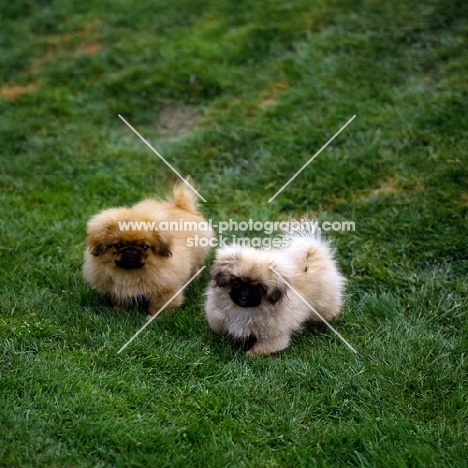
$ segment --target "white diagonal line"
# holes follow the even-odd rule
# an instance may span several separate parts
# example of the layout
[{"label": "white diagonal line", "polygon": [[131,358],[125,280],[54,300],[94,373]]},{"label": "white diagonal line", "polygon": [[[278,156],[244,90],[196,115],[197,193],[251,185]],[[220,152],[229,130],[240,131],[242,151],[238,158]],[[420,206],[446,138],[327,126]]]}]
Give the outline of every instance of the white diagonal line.
[{"label": "white diagonal line", "polygon": [[301,169],[292,177],[289,180],[275,195],[268,200],[268,202],[270,202],[276,198],[291,182],[293,180],[307,167],[309,163],[325,149],[335,138],[340,133],[347,127],[356,116],[355,114],[345,125],[341,127],[341,129],[337,132],[335,134],[313,157],[309,159],[309,161],[303,165]]},{"label": "white diagonal line", "polygon": [[124,345],[120,349],[117,354],[120,354],[138,335],[147,327],[172,300],[183,290],[192,282],[195,278],[206,266],[203,266],[174,294],[159,310],[156,314],[152,316],[150,320],[146,322],[130,340]]},{"label": "white diagonal line", "polygon": [[157,156],[192,190],[199,198],[206,202],[206,199],[202,196],[199,193],[172,165],[155,149],[151,145],[145,138],[143,138],[141,134],[118,113],[118,117],[138,136]]},{"label": "white diagonal line", "polygon": [[295,288],[294,289],[290,283],[285,279],[270,265],[270,269],[290,288],[304,304],[312,310],[331,330],[350,348],[353,352],[357,354],[357,352],[355,348],[351,346],[351,344],[324,319],[300,294]]}]

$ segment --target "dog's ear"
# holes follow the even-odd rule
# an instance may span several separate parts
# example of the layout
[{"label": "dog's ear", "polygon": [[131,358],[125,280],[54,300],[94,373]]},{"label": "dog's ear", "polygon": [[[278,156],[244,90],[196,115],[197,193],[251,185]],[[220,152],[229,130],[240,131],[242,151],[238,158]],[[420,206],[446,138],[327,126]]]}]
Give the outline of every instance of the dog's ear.
[{"label": "dog's ear", "polygon": [[93,246],[90,245],[89,248],[91,254],[96,257],[101,255],[104,251],[106,248],[106,246],[102,242],[98,244]]},{"label": "dog's ear", "polygon": [[108,209],[90,218],[87,224],[87,243],[89,252],[94,256],[99,256],[112,244],[113,231],[115,223],[116,213],[118,213],[118,209]]},{"label": "dog's ear", "polygon": [[172,257],[171,245],[168,235],[167,237],[158,231],[154,231],[154,236],[153,249],[154,253],[163,257]]},{"label": "dog's ear", "polygon": [[90,233],[87,237],[87,239],[88,249],[91,254],[96,257],[99,256],[106,250],[107,246],[102,236],[94,233]]},{"label": "dog's ear", "polygon": [[213,281],[215,282],[218,287],[224,287],[230,285],[231,279],[229,275],[222,271],[218,272],[212,276]]},{"label": "dog's ear", "polygon": [[172,253],[169,247],[169,244],[165,243],[166,242],[161,242],[157,247],[156,249],[158,254],[161,256],[166,257],[172,257]]},{"label": "dog's ear", "polygon": [[211,278],[215,285],[219,287],[224,287],[230,285],[231,279],[231,277],[226,271],[223,267],[223,265],[217,264],[215,264],[213,268]]},{"label": "dog's ear", "polygon": [[232,273],[232,265],[239,261],[239,255],[238,251],[231,246],[219,249],[212,269],[211,276],[212,286],[224,287],[229,286],[233,277]]},{"label": "dog's ear", "polygon": [[286,293],[287,292],[279,287],[275,287],[270,291],[267,292],[266,297],[272,304],[276,304],[278,302],[283,298]]}]

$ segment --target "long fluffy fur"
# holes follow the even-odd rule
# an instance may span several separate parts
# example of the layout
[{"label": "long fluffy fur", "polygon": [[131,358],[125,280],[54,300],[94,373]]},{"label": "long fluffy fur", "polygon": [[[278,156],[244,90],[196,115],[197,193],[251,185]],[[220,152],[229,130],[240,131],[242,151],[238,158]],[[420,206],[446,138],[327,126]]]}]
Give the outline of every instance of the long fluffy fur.
[{"label": "long fluffy fur", "polygon": [[[258,340],[247,353],[251,354],[266,355],[287,348],[293,333],[299,331],[307,321],[323,322],[286,284],[282,279],[283,277],[321,317],[328,322],[332,321],[341,313],[345,280],[338,271],[330,245],[313,231],[303,230],[287,235],[288,245],[282,249],[268,251],[236,246],[229,246],[218,250],[212,273],[212,278],[206,293],[206,317],[210,326],[216,333],[229,335],[244,342],[254,335]],[[233,278],[240,278],[252,285],[262,284],[266,292],[260,304],[256,307],[239,307],[230,296]]]},{"label": "long fluffy fur", "polygon": [[[214,234],[211,230],[171,231],[138,230],[124,231],[119,229],[119,222],[140,221],[152,223],[188,221],[203,222],[204,218],[197,208],[196,195],[182,182],[173,188],[173,200],[163,201],[155,199],[146,199],[129,208],[125,207],[107,209],[91,218],[87,226],[87,246],[83,268],[84,278],[104,295],[108,297],[114,305],[120,308],[127,308],[137,303],[148,302],[148,313],[154,315],[184,284],[198,269],[203,262],[209,248],[198,246],[187,247],[187,238],[195,236],[211,238]],[[117,266],[115,262],[116,251],[112,246],[117,243],[130,243],[137,246],[147,244],[152,247],[143,253],[146,264],[141,268],[128,270]],[[182,291],[165,308],[172,309],[181,305],[185,299]]]}]

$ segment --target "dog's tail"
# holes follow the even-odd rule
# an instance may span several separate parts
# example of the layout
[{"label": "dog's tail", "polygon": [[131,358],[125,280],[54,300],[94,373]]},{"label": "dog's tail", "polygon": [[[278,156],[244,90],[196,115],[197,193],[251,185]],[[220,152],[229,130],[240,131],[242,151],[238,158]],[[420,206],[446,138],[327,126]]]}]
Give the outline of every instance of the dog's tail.
[{"label": "dog's tail", "polygon": [[301,220],[300,226],[285,233],[283,237],[284,252],[293,257],[302,264],[303,259],[321,259],[328,258],[332,259],[334,256],[334,250],[329,241],[322,238],[320,229],[317,221],[306,219]]},{"label": "dog's tail", "polygon": [[[182,181],[177,183],[174,187],[173,191],[174,203],[177,207],[185,211],[193,213],[198,213],[197,195],[195,193],[188,185]],[[192,186],[191,178],[186,178],[187,182]]]},{"label": "dog's tail", "polygon": [[312,247],[319,245],[327,244],[327,241],[323,240],[321,236],[321,231],[317,220],[303,219],[300,221],[293,221],[291,224],[291,229],[283,233],[283,237],[286,245],[294,244],[298,243]]},{"label": "dog's tail", "polygon": [[305,220],[304,224],[296,230],[285,234],[285,246],[280,252],[288,262],[292,262],[297,273],[298,277],[306,277],[315,281],[319,277],[323,281],[334,285],[337,292],[338,303],[337,315],[341,306],[341,295],[345,285],[346,281],[343,276],[339,273],[335,259],[335,251],[331,243],[327,240],[322,238],[317,222],[309,220]]}]

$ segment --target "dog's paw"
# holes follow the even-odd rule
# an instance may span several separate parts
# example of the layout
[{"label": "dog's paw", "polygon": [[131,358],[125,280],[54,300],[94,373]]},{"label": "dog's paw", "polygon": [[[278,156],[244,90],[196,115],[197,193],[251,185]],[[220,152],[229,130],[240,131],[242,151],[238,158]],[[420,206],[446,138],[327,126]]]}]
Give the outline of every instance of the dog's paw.
[{"label": "dog's paw", "polygon": [[267,356],[280,350],[274,349],[268,346],[264,346],[258,347],[254,346],[246,352],[246,355],[251,356],[255,356],[259,357],[263,356]]},{"label": "dog's paw", "polygon": [[290,336],[284,335],[272,339],[264,340],[260,340],[255,343],[246,353],[247,355],[252,356],[266,356],[279,351],[283,350],[289,346],[290,340]]}]

